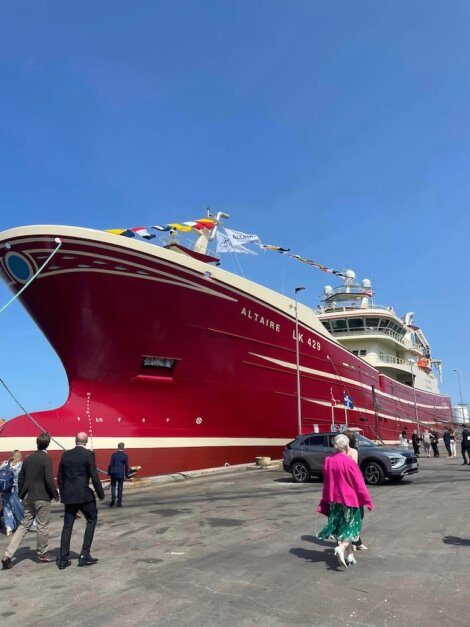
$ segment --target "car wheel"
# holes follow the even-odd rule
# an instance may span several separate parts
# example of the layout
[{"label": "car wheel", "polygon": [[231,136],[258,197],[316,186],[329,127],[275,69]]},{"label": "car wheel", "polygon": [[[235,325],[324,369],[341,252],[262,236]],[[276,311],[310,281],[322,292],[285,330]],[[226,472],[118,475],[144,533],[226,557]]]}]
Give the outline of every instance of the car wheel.
[{"label": "car wheel", "polygon": [[367,484],[372,485],[379,485],[384,482],[385,476],[383,469],[377,462],[371,461],[366,463],[363,470],[364,477]]},{"label": "car wheel", "polygon": [[400,482],[404,477],[405,476],[393,476],[389,477],[389,479],[391,482],[396,483]]},{"label": "car wheel", "polygon": [[304,483],[310,481],[310,470],[308,466],[304,462],[298,461],[293,464],[291,468],[291,472],[294,482],[299,483]]}]

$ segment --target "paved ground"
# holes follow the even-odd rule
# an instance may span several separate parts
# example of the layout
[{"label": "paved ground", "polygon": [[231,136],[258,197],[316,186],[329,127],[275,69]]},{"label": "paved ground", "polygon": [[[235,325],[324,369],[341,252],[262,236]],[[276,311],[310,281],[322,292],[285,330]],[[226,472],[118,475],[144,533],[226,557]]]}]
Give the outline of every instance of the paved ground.
[{"label": "paved ground", "polygon": [[[75,563],[65,571],[58,571],[55,565],[34,563],[35,534],[29,533],[12,571],[0,571],[0,624],[33,625],[317,625],[469,625],[470,517],[470,468],[453,459],[423,460],[420,473],[415,478],[397,485],[388,484],[371,490],[377,509],[366,518],[363,537],[371,550],[357,554],[358,564],[345,571],[337,567],[330,544],[316,540],[315,533],[325,519],[314,513],[322,484],[295,485],[282,470],[253,470],[163,486],[159,485],[130,492],[121,511],[102,506],[93,551],[101,561],[93,567],[77,568]],[[50,547],[56,553],[61,524],[60,507],[55,504]],[[84,523],[78,520],[71,548],[79,551]],[[7,538],[0,536],[0,551],[6,546]]]}]

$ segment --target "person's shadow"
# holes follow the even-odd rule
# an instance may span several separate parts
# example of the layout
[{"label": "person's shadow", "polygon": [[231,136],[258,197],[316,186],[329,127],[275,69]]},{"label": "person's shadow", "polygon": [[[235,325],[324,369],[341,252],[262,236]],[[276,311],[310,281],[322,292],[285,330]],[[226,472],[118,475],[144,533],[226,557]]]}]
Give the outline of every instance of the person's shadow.
[{"label": "person's shadow", "polygon": [[324,550],[315,550],[299,548],[292,548],[289,552],[299,558],[312,563],[317,563],[324,562],[329,570],[340,571],[339,565],[336,557],[331,549],[337,546],[337,543],[329,541],[323,541],[312,535],[303,535],[300,539],[306,542],[310,542],[320,546],[324,547]]},{"label": "person's shadow", "polygon": [[[32,562],[37,562],[37,552],[34,548],[22,547],[16,551],[15,555],[12,559],[13,564],[15,566],[21,562],[28,560]],[[50,554],[55,557],[57,562],[59,555],[59,548],[48,550],[48,554]],[[70,559],[78,559],[80,555],[74,551],[70,551]]]},{"label": "person's shadow", "polygon": [[455,536],[445,536],[442,541],[446,544],[458,546],[470,546],[470,539],[462,538]]},{"label": "person's shadow", "polygon": [[292,548],[289,552],[299,558],[312,563],[317,563],[321,562],[325,563],[329,570],[339,571],[340,570],[338,562],[336,557],[333,552],[327,551],[323,551],[309,550],[301,548]]}]

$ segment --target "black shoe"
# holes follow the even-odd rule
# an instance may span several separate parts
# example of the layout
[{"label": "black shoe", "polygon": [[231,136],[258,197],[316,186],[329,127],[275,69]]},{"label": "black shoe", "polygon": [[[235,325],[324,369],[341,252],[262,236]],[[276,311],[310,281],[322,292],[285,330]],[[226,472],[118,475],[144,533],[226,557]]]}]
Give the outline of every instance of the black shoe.
[{"label": "black shoe", "polygon": [[61,570],[62,570],[70,566],[71,566],[71,560],[67,560],[65,561],[59,561],[58,564],[58,569]]},{"label": "black shoe", "polygon": [[462,465],[467,465],[467,461],[464,461]]},{"label": "black shoe", "polygon": [[79,567],[96,564],[99,560],[97,558],[93,558],[90,556],[81,555],[79,559],[78,564]]},{"label": "black shoe", "polygon": [[122,507],[122,503],[120,502],[118,502],[117,505],[117,507]]},{"label": "black shoe", "polygon": [[12,569],[11,558],[5,556],[1,561],[3,570]]},{"label": "black shoe", "polygon": [[115,505],[115,501],[113,500],[111,500],[110,504],[109,502],[109,507],[111,507],[111,508]]}]

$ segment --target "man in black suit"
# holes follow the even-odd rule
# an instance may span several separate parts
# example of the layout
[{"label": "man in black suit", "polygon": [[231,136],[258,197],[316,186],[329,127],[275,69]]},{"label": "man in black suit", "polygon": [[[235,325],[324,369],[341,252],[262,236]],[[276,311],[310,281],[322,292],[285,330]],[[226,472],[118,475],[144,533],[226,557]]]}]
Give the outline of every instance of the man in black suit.
[{"label": "man in black suit", "polygon": [[110,507],[114,506],[116,498],[116,484],[117,486],[117,506],[122,507],[122,502],[123,484],[124,478],[128,478],[129,472],[128,456],[124,451],[125,444],[121,441],[118,445],[118,450],[113,453],[110,460],[108,468],[108,474],[111,478],[111,498]]},{"label": "man in black suit", "polygon": [[18,482],[19,497],[23,499],[24,511],[24,517],[17,530],[13,536],[5,552],[2,562],[3,570],[12,568],[11,560],[25,535],[36,518],[37,525],[37,558],[39,562],[47,563],[55,561],[54,557],[47,553],[51,498],[59,500],[53,477],[52,461],[48,456],[46,450],[50,442],[50,435],[44,432],[39,435],[36,440],[37,446],[37,451],[27,456],[20,471]]},{"label": "man in black suit", "polygon": [[[467,426],[464,426],[462,433],[461,451],[463,459],[463,465],[470,464],[470,431]],[[467,459],[466,455],[468,457],[468,461]]]},{"label": "man in black suit", "polygon": [[81,432],[76,435],[76,448],[63,453],[58,472],[58,479],[61,501],[65,505],[64,524],[61,537],[59,569],[64,569],[71,565],[69,554],[71,536],[75,519],[78,511],[82,512],[87,522],[82,548],[79,559],[78,566],[84,566],[94,564],[99,560],[91,557],[90,552],[97,520],[97,509],[95,496],[89,485],[90,478],[100,501],[105,498],[103,487],[98,477],[94,453],[86,448],[88,437],[86,433]]}]

